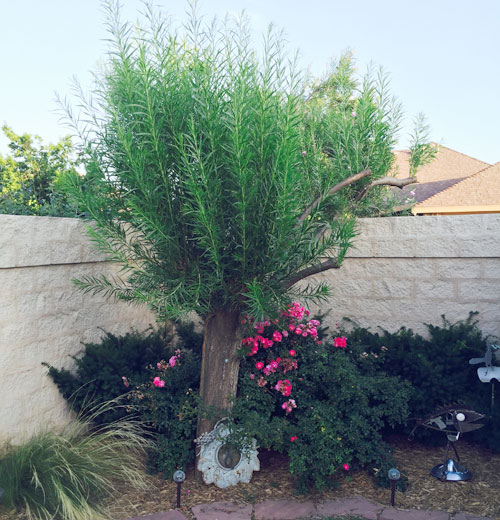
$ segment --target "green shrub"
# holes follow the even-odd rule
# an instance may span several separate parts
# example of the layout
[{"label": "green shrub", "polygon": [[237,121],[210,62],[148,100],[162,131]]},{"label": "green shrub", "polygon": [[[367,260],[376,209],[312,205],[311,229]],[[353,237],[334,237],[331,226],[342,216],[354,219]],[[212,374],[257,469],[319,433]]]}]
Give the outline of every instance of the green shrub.
[{"label": "green shrub", "polygon": [[[256,437],[260,446],[286,452],[290,458],[290,469],[300,491],[305,491],[312,486],[320,490],[334,484],[333,475],[347,475],[352,468],[368,465],[379,465],[391,459],[389,447],[383,442],[380,431],[387,426],[391,426],[406,421],[409,385],[394,376],[390,377],[383,373],[364,374],[350,358],[341,338],[320,340],[319,320],[307,320],[304,309],[296,304],[284,312],[279,323],[255,324],[256,330],[244,342],[246,356],[242,362],[239,384],[239,397],[235,402],[233,443],[245,441],[238,438],[238,427],[249,437]],[[275,341],[270,346],[268,341],[274,337]]]},{"label": "green shrub", "polygon": [[[192,409],[195,405],[200,375],[202,334],[195,331],[193,323],[176,325],[176,345],[173,337],[161,330],[144,333],[133,332],[120,336],[106,333],[101,342],[85,344],[84,349],[80,356],[74,357],[76,368],[74,372],[49,366],[49,373],[63,395],[77,412],[83,408],[90,398],[97,402],[102,402],[127,393],[131,404],[140,417],[147,430],[155,435],[155,443],[150,451],[149,466],[156,471],[164,471],[167,477],[178,467],[186,467],[194,456],[193,442],[196,426],[196,417]],[[183,352],[180,360],[164,380],[166,385],[161,388],[152,386],[153,378],[161,373],[156,364],[173,356],[178,348]],[[108,423],[127,415],[125,407],[100,414],[95,420]]]},{"label": "green shrub", "polygon": [[[365,374],[372,374],[383,371],[390,375],[397,375],[412,384],[411,396],[409,400],[410,415],[413,419],[424,418],[442,406],[457,403],[470,406],[480,412],[489,414],[490,398],[490,386],[480,382],[477,376],[476,368],[468,364],[470,358],[483,356],[487,349],[486,341],[474,320],[476,313],[471,313],[467,319],[452,324],[443,317],[443,326],[427,325],[430,339],[425,339],[411,330],[402,328],[394,334],[384,330],[380,333],[373,333],[366,329],[356,327],[349,333],[351,358]],[[421,441],[436,442],[445,442],[447,438],[440,432],[435,433],[422,427],[414,432]],[[469,440],[486,436],[490,439],[496,429],[491,421],[477,434],[466,434]],[[403,432],[407,433],[416,423],[411,421]]]},{"label": "green shrub", "polygon": [[6,507],[25,510],[26,517],[31,520],[95,520],[104,517],[103,499],[115,493],[117,484],[126,483],[145,489],[144,455],[149,443],[144,437],[141,424],[135,419],[122,419],[105,426],[94,426],[94,419],[116,407],[112,402],[94,408],[86,415],[73,422],[63,433],[40,433],[22,445],[11,448],[0,458],[0,487],[4,489],[3,503]]},{"label": "green shrub", "polygon": [[[86,404],[90,400],[94,402],[104,402],[115,398],[129,391],[124,376],[128,380],[142,377],[146,366],[167,356],[169,352],[164,335],[160,332],[151,330],[146,333],[140,333],[135,331],[119,336],[106,332],[104,336],[99,343],[86,343],[81,353],[77,356],[72,356],[75,363],[75,370],[58,369],[49,365],[49,376],[53,379],[62,395],[68,400],[75,411],[79,412]],[[98,421],[109,422],[125,415],[124,409],[113,409],[108,413],[99,415]]]},{"label": "green shrub", "polygon": [[198,399],[198,393],[201,361],[199,355],[188,350],[177,349],[167,360],[161,359],[156,363],[147,367],[141,377],[138,384],[132,380],[130,385],[133,390],[128,396],[140,412],[141,418],[155,434],[156,443],[150,454],[149,465],[152,470],[163,472],[165,477],[171,477],[175,469],[185,469],[193,461],[195,452],[193,442],[196,431]]}]

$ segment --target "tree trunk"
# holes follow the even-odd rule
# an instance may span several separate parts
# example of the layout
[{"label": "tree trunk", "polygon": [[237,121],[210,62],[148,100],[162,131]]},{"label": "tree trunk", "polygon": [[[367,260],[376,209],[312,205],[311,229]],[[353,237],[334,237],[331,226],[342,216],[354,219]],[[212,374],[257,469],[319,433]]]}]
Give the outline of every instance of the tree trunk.
[{"label": "tree trunk", "polygon": [[240,325],[240,316],[237,311],[219,310],[207,318],[205,325],[201,372],[200,394],[203,405],[216,408],[216,418],[199,417],[197,427],[197,436],[211,430],[217,421],[226,414],[232,407],[231,397],[236,396],[239,367],[239,358],[237,352],[241,342],[239,331]]}]

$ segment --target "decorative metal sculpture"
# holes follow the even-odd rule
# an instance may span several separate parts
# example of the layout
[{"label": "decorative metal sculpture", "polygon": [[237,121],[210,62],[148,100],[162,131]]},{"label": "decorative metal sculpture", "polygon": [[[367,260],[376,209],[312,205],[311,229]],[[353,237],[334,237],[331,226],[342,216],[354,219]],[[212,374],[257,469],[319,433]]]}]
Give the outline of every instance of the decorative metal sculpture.
[{"label": "decorative metal sculpture", "polygon": [[202,472],[204,483],[209,484],[213,483],[220,488],[226,488],[240,482],[249,483],[251,479],[253,472],[260,470],[256,440],[253,438],[252,447],[242,452],[237,450],[226,443],[225,439],[230,433],[229,428],[221,420],[216,425],[212,431],[206,433],[196,440],[200,448],[198,466],[198,470]]},{"label": "decorative metal sculpture", "polygon": [[[435,466],[431,471],[431,475],[443,481],[463,481],[470,480],[472,476],[471,472],[460,462],[460,458],[455,445],[462,433],[469,432],[481,428],[485,424],[474,422],[484,417],[484,415],[469,408],[458,405],[451,405],[439,409],[424,420],[419,420],[415,428],[421,425],[427,428],[440,431],[446,434],[448,440],[445,452],[444,463]],[[457,460],[448,457],[450,446],[452,447]]]},{"label": "decorative metal sculpture", "polygon": [[500,381],[500,366],[493,366],[492,362],[493,360],[493,355],[494,351],[500,348],[498,345],[489,344],[484,358],[473,358],[469,360],[469,364],[476,365],[474,364],[485,363],[485,367],[478,367],[477,372],[478,376],[481,382],[491,382]]}]

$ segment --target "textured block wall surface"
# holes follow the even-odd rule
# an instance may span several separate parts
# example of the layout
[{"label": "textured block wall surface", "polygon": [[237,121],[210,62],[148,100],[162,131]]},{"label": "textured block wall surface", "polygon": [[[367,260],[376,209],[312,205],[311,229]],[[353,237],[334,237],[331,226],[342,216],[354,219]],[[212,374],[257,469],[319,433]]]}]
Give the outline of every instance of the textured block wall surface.
[{"label": "textured block wall surface", "polygon": [[[148,309],[78,292],[71,280],[86,274],[112,273],[115,268],[93,249],[85,234],[85,224],[75,219],[0,215],[0,444],[9,441],[16,443],[45,428],[63,428],[71,418],[66,405],[41,363],[46,362],[58,367],[72,367],[72,356],[80,351],[82,342],[96,341],[103,334],[101,329],[122,334],[132,329],[144,330],[155,321]],[[376,330],[378,325],[393,332],[403,325],[425,335],[425,323],[440,324],[442,313],[451,321],[467,318],[469,311],[479,311],[479,326],[485,333],[500,336],[500,214],[363,219],[359,220],[359,235],[340,269],[327,271],[317,278],[326,278],[334,290],[330,301],[321,305],[321,311],[330,310],[327,321],[333,328],[345,315],[362,326]]]},{"label": "textured block wall surface", "polygon": [[144,307],[132,306],[115,300],[83,293],[76,288],[71,280],[87,274],[115,273],[115,268],[93,249],[85,233],[85,224],[77,219],[0,215],[0,445],[7,441],[18,443],[41,429],[61,429],[72,418],[65,403],[41,362],[46,362],[59,368],[72,366],[71,355],[77,354],[82,349],[82,342],[97,341],[103,334],[103,330],[115,333],[124,333],[132,329],[143,330],[155,322],[154,316]]},{"label": "textured block wall surface", "polygon": [[349,317],[363,327],[369,327],[374,331],[380,326],[392,332],[404,326],[422,334],[427,332],[424,322],[440,326],[442,313],[452,322],[467,318],[470,311],[478,311],[479,328],[486,334],[500,336],[500,214],[468,215],[375,218],[359,220],[359,234],[340,269],[327,271],[317,278],[327,280],[332,287],[333,296],[327,305],[321,305],[321,310],[331,310],[326,322],[332,327],[344,317]]}]

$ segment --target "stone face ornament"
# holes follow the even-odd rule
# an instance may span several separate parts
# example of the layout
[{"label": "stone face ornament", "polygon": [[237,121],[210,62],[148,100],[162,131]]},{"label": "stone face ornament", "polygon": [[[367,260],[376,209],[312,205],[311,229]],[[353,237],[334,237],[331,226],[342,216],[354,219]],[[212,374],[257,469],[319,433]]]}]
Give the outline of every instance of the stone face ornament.
[{"label": "stone face ornament", "polygon": [[260,470],[256,440],[253,439],[251,448],[244,452],[240,452],[236,449],[225,444],[225,439],[230,433],[228,427],[224,424],[219,422],[210,433],[201,438],[199,443],[201,447],[197,469],[203,474],[203,479],[206,484],[214,484],[220,488],[226,488],[235,485],[239,482],[249,483],[251,479],[253,472]]}]

